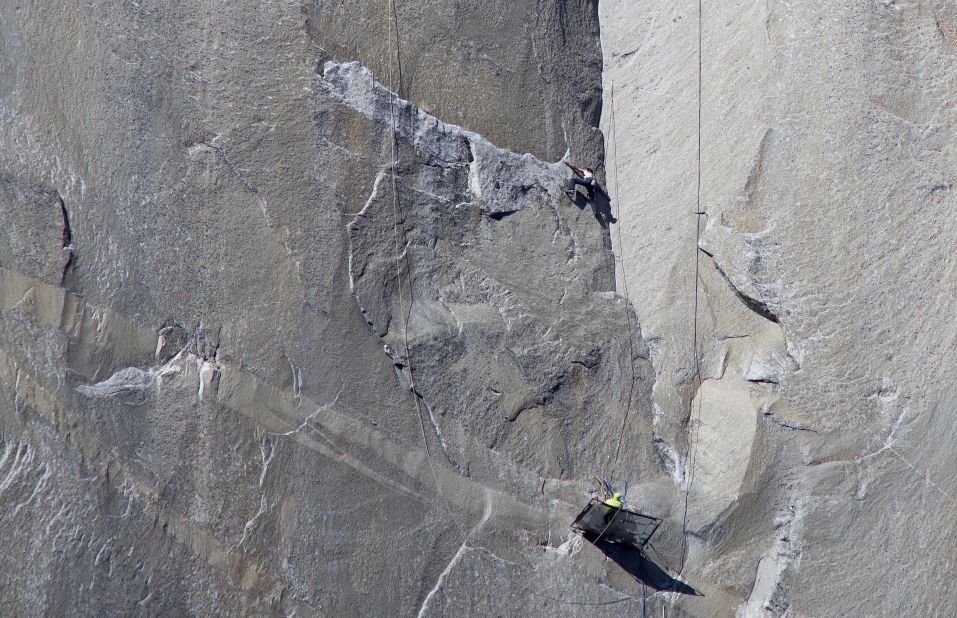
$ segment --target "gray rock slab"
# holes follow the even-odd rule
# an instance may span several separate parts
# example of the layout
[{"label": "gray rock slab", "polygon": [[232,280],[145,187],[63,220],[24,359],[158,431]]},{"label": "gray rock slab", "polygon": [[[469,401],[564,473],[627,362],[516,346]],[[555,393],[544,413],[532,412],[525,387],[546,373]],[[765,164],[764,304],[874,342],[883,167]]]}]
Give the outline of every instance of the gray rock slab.
[{"label": "gray rock slab", "polygon": [[[635,12],[633,3],[610,0],[600,4],[605,61],[603,127],[609,138],[608,170],[618,169],[622,237],[611,236],[625,263],[618,276],[646,293],[632,296],[656,368],[655,402],[662,418],[655,431],[673,465],[677,485],[692,483],[689,511],[700,533],[689,567],[707,596],[682,605],[697,615],[716,615],[736,605],[741,616],[818,615],[889,615],[954,613],[949,584],[936,579],[950,562],[954,484],[933,472],[946,462],[950,429],[938,432],[951,394],[956,330],[946,317],[956,293],[954,276],[953,154],[954,11],[947,3],[860,3],[839,7],[818,3],[704,3],[700,24],[697,3],[653,6]],[[720,512],[714,494],[736,469],[743,474],[734,499]],[[901,557],[917,550],[923,557],[918,566]],[[717,588],[732,594],[708,601]]]},{"label": "gray rock slab", "polygon": [[[340,3],[187,6],[169,3],[0,4],[0,403],[2,534],[15,549],[2,558],[2,613],[301,615],[592,614],[601,606],[640,607],[639,590],[618,566],[576,541],[568,527],[599,473],[620,481],[646,471],[628,496],[663,511],[678,512],[680,495],[663,479],[650,433],[652,369],[633,310],[616,294],[607,218],[562,190],[571,173],[557,161],[567,150],[579,161],[600,163],[597,16],[590,2],[524,3],[498,17],[461,7],[476,34],[461,34],[451,52],[464,58],[436,70],[434,42],[453,34],[437,3],[399,4],[400,25],[414,11],[431,17],[405,28],[401,97],[382,86],[382,32],[364,25],[380,6],[342,14]],[[473,70],[475,56],[511,67],[500,82]],[[463,95],[469,75],[487,84],[486,96]],[[360,37],[380,47],[351,54]]]}]

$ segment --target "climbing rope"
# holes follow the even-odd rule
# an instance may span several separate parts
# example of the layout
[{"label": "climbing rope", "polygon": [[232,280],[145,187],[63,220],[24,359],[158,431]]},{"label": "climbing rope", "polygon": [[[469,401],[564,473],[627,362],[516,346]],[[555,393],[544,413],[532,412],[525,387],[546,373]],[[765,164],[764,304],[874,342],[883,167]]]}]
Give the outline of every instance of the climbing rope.
[{"label": "climbing rope", "polygon": [[682,521],[682,534],[683,544],[679,567],[676,572],[675,581],[680,578],[686,563],[689,546],[688,539],[688,522],[689,499],[694,477],[698,443],[697,434],[700,429],[699,421],[703,395],[699,354],[698,333],[700,255],[699,245],[701,236],[701,219],[705,212],[701,210],[701,197],[702,185],[701,181],[702,91],[702,1],[698,0],[697,47],[697,155],[696,206],[695,213],[696,221],[694,251],[693,338],[692,346],[694,373],[692,380],[696,387],[694,392],[699,394],[697,406],[693,405],[695,401],[694,393],[689,404],[688,431],[687,470]]},{"label": "climbing rope", "polygon": [[[387,0],[388,32],[389,76],[390,86],[394,83],[395,76],[393,58],[398,68],[398,95],[394,90],[389,90],[391,125],[391,182],[393,202],[393,227],[394,255],[400,311],[402,316],[403,341],[409,376],[409,387],[420,429],[426,456],[437,493],[453,524],[463,536],[463,544],[468,545],[468,536],[460,527],[448,501],[445,497],[435,469],[415,380],[413,361],[409,339],[409,323],[414,302],[410,251],[407,245],[404,251],[400,251],[399,230],[401,215],[397,168],[399,161],[397,132],[396,97],[401,97],[401,59],[397,15],[394,0]],[[409,293],[408,311],[406,310],[403,289],[401,256],[404,252]],[[402,237],[408,245],[408,242],[405,228],[403,224]],[[395,26],[395,44],[393,47],[393,22]]]},{"label": "climbing rope", "polygon": [[[397,14],[395,0],[386,0],[388,24],[389,81],[397,90],[390,92],[391,142],[391,181],[393,201],[393,224],[394,258],[399,294],[399,305],[402,316],[403,343],[409,374],[409,384],[426,456],[438,496],[449,516],[450,521],[463,540],[463,547],[483,549],[470,543],[470,533],[465,532],[452,510],[440,484],[433,460],[416,386],[413,358],[409,341],[409,325],[414,299],[414,289],[411,278],[412,271],[410,253],[407,247],[404,252],[406,269],[408,274],[406,282],[409,289],[409,301],[407,311],[403,292],[401,247],[399,230],[402,211],[399,194],[398,171],[399,156],[398,149],[398,130],[395,98],[402,96],[402,79],[401,52]],[[517,587],[531,595],[543,598],[559,604],[575,606],[605,606],[636,600],[629,596],[608,601],[584,601],[559,598],[531,589],[515,581]],[[404,225],[401,236],[406,237]]]},{"label": "climbing rope", "polygon": [[641,602],[642,618],[646,618],[646,586],[644,581],[641,582],[642,593]]},{"label": "climbing rope", "polygon": [[[410,393],[413,401],[426,457],[437,493],[452,524],[461,537],[463,548],[484,549],[470,544],[470,533],[462,528],[443,491],[435,467],[416,385],[413,357],[409,339],[409,324],[414,303],[411,257],[407,247],[402,252],[399,231],[402,212],[398,178],[399,172],[398,121],[396,111],[396,97],[402,98],[403,79],[402,74],[400,34],[395,0],[387,0],[389,72],[389,83],[396,88],[390,92],[391,148],[391,182],[393,202],[393,233],[394,255],[400,311],[402,315],[403,345],[408,367]],[[622,267],[622,285],[629,339],[630,380],[624,415],[615,454],[615,466],[618,464],[625,430],[632,403],[636,378],[634,368],[634,335],[630,312],[630,303],[623,257],[619,258]],[[584,601],[564,599],[533,590],[515,581],[517,587],[529,594],[560,604],[574,606],[604,606],[639,600],[645,616],[646,591],[644,581],[640,600],[629,596],[607,601]],[[611,123],[615,162],[613,168],[615,187],[616,217],[619,221],[617,232],[619,247],[623,247],[620,224],[620,208],[617,154],[617,138],[615,128],[614,83],[611,87]],[[699,0],[699,14],[698,153],[698,203],[700,212],[701,92],[701,35],[700,28],[701,0]],[[696,243],[695,286],[695,322],[694,329],[696,376],[700,387],[700,370],[697,366],[697,320],[698,292],[697,288],[698,266],[697,243],[700,239],[700,213]],[[615,520],[620,510],[614,515],[596,539],[596,543]],[[686,492],[684,530],[687,535],[687,497],[691,481]],[[402,254],[408,275],[404,285],[402,278]],[[408,284],[409,297],[407,310],[403,291]],[[407,234],[403,223],[402,236],[407,245]],[[684,566],[684,550],[679,571],[678,578]]]},{"label": "climbing rope", "polygon": [[[694,249],[693,325],[692,334],[692,355],[694,372],[692,380],[696,387],[694,392],[700,393],[701,377],[698,336],[700,253],[698,247],[701,235],[701,218],[704,213],[701,209],[702,93],[702,1],[698,0],[697,90],[696,197],[696,219]],[[633,396],[634,384],[634,364],[633,335],[629,311],[630,303],[628,292],[621,229],[616,122],[614,96],[614,81],[610,86],[610,121],[614,163],[612,167],[614,175],[618,246],[621,254],[618,258],[622,269],[622,289],[625,302],[629,339],[629,347],[631,370],[631,379],[626,406],[615,454],[615,465],[618,465],[623,438]],[[682,520],[682,533],[683,543],[680,563],[675,580],[680,577],[686,563],[688,548],[688,516],[690,492],[693,484],[698,442],[696,433],[700,429],[698,421],[701,407],[701,397],[697,397],[697,406],[693,394],[689,406],[688,424],[689,440],[686,457],[687,467]]]},{"label": "climbing rope", "polygon": [[[667,568],[675,573],[674,582],[679,581],[686,563],[689,546],[688,539],[688,517],[690,493],[693,483],[697,455],[699,423],[703,394],[700,389],[702,385],[698,336],[700,255],[699,246],[701,235],[701,217],[706,213],[701,210],[702,174],[701,168],[702,136],[702,15],[702,0],[698,0],[697,44],[697,109],[696,206],[695,213],[696,219],[694,249],[693,325],[692,334],[693,383],[696,387],[694,392],[699,394],[696,406],[694,393],[689,404],[688,427],[688,447],[685,459],[687,463],[682,520],[682,551],[678,570]],[[618,185],[618,159],[614,97],[614,84],[612,81],[610,92],[611,113],[610,118],[614,160],[613,169],[615,185],[616,217],[619,221],[617,232],[620,255],[617,259],[621,263],[624,298],[626,302],[626,312],[629,305],[623,246],[621,236],[620,204]],[[629,346],[632,362],[632,379],[625,415],[623,419],[615,456],[615,466],[618,464],[621,446],[631,402],[634,385],[633,349],[630,313],[626,315],[629,331]],[[662,561],[662,555],[649,543],[650,547]],[[674,587],[673,583],[664,591]]]},{"label": "climbing rope", "polygon": [[[623,306],[626,319],[628,334],[629,351],[628,362],[630,370],[630,376],[628,393],[615,453],[614,464],[616,469],[618,465],[623,438],[632,402],[635,382],[634,359],[634,335],[631,321],[630,302],[627,285],[621,230],[617,147],[614,96],[614,81],[610,82],[610,103],[611,109],[609,119],[611,130],[611,142],[613,149],[613,170],[615,201],[616,212],[618,245],[621,256],[615,256],[615,261],[620,264],[622,275],[622,286],[624,302]],[[621,510],[619,508],[594,540],[595,545],[601,540],[605,533],[614,522]]]},{"label": "climbing rope", "polygon": [[615,454],[615,466],[618,465],[619,457],[626,425],[631,408],[635,383],[633,330],[631,320],[631,306],[628,291],[624,257],[624,248],[622,243],[618,171],[618,157],[615,116],[614,81],[610,85],[610,103],[611,107],[610,118],[613,150],[613,171],[617,226],[616,230],[619,250],[621,254],[618,258],[621,266],[621,278],[624,301],[624,308],[628,332],[630,379],[625,408]]}]

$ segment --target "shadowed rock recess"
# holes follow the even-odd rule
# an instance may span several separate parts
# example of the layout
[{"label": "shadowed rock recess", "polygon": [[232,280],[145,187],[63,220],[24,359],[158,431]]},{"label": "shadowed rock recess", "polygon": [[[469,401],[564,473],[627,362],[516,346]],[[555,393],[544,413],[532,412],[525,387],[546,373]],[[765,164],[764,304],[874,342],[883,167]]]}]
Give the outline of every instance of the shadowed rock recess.
[{"label": "shadowed rock recess", "polygon": [[[386,0],[242,2],[0,2],[0,538],[0,615],[472,616],[788,616],[953,615],[957,449],[952,448],[957,387],[955,163],[957,12],[946,2],[756,3],[643,3],[614,0]],[[606,555],[568,529],[595,486],[594,474],[628,487],[628,502],[663,519],[645,556],[605,543]],[[606,177],[618,223],[565,194],[565,157]]]}]

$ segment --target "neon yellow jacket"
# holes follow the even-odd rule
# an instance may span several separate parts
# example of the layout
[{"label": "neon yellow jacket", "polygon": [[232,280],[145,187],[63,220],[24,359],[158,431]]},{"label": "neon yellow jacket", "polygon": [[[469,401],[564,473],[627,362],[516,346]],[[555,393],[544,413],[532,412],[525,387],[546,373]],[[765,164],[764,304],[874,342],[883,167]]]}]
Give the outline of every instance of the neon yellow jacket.
[{"label": "neon yellow jacket", "polygon": [[622,508],[623,504],[621,500],[621,492],[615,492],[611,498],[605,500],[604,504],[613,508]]}]

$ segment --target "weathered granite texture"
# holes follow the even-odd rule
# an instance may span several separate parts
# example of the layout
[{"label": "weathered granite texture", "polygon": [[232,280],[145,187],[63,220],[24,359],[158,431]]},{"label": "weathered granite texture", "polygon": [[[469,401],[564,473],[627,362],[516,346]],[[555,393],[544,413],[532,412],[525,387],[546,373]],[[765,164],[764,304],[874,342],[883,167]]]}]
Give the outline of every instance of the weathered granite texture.
[{"label": "weathered granite texture", "polygon": [[[605,58],[603,129],[617,133],[607,168],[619,170],[622,241],[612,234],[625,263],[618,275],[627,280],[655,365],[656,437],[680,487],[689,485],[689,435],[694,435],[696,456],[689,499],[692,551],[686,574],[706,596],[682,599],[678,607],[694,615],[784,616],[949,615],[956,613],[951,559],[957,542],[954,430],[957,272],[955,193],[957,12],[949,1],[702,3],[700,205],[698,197],[698,2],[641,5],[621,0],[603,0],[600,7]],[[694,347],[695,260],[698,264],[697,352]],[[655,611],[674,602],[663,597],[654,600]],[[700,362],[702,384],[695,380],[695,358]]]},{"label": "weathered granite texture", "polygon": [[[957,12],[945,2],[753,3],[692,4],[559,0],[478,3],[428,0],[232,2],[0,2],[0,536],[0,613],[12,615],[584,616],[620,614],[782,616],[953,614],[957,449],[952,448],[957,328],[950,316],[957,293],[957,218],[953,214]],[[703,597],[647,587],[567,529],[593,485],[593,473],[629,484],[629,501],[665,519],[650,555],[659,567],[676,569]],[[607,177],[619,225],[561,192],[569,171],[558,161],[566,153]],[[638,574],[661,585],[668,575],[644,561]],[[400,28],[389,35],[390,7]]]},{"label": "weathered granite texture", "polygon": [[[665,516],[680,512],[681,495],[659,464],[651,436],[653,369],[632,309],[616,293],[608,225],[561,191],[570,172],[557,160],[566,152],[600,162],[601,138],[597,126],[600,55],[593,2],[512,3],[495,13],[427,2],[397,2],[403,38],[403,92],[443,118],[392,95],[363,63],[383,74],[383,33],[363,24],[386,16],[385,5],[333,2],[217,3],[196,6],[170,2],[4,3],[0,4],[0,527],[6,550],[0,559],[0,613],[7,615],[593,615],[609,608],[638,612],[641,588],[625,572],[573,536],[567,525],[586,499],[594,473],[634,480],[631,496],[655,503]],[[454,36],[463,61],[436,62],[430,45]],[[470,53],[512,67],[495,77],[474,72]],[[660,534],[666,551],[681,546],[673,516]],[[355,49],[356,40],[376,40],[378,50]],[[417,391],[411,394],[406,332]]]},{"label": "weathered granite texture", "polygon": [[[597,3],[593,0],[489,0],[484,2],[437,0],[396,1],[386,0],[318,0],[305,6],[307,28],[314,42],[331,61],[359,61],[373,71],[377,79],[433,115],[478,132],[501,147],[555,161],[569,151],[575,158],[600,161],[603,139],[597,128],[601,111],[601,57]],[[396,10],[391,37],[389,28],[391,3]]]}]

